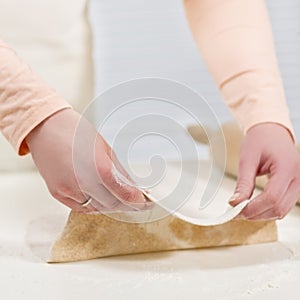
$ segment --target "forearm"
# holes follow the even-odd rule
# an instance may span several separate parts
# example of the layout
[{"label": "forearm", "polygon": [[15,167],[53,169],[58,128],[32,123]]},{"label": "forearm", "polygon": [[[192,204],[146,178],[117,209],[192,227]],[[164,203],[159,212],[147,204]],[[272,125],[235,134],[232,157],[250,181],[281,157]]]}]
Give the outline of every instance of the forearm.
[{"label": "forearm", "polygon": [[264,0],[185,0],[184,4],[188,21],[198,47],[206,63],[208,68],[225,100],[245,134],[250,127],[259,123],[272,122],[280,124],[288,129],[294,138],[293,131],[285,98],[283,86],[277,63],[272,34]]},{"label": "forearm", "polygon": [[25,154],[29,151],[25,141],[26,136],[40,123],[49,116],[60,110],[71,107],[66,101],[65,101],[53,90],[46,85],[43,81],[39,79],[25,63],[20,60],[13,50],[8,47],[5,43],[0,40],[0,129],[4,135],[16,150],[20,154]]}]

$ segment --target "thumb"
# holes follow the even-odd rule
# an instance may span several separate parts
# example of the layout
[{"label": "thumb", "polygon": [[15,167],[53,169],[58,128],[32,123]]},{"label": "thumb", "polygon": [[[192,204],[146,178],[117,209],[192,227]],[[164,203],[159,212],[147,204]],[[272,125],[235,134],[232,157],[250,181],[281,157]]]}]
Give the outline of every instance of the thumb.
[{"label": "thumb", "polygon": [[240,156],[238,174],[237,182],[234,194],[230,199],[229,202],[230,205],[235,206],[241,202],[250,198],[253,192],[255,185],[255,181],[259,164],[260,162],[258,153],[253,151],[249,149],[242,150]]},{"label": "thumb", "polygon": [[106,159],[103,159],[100,166],[98,167],[98,171],[103,184],[107,190],[121,202],[125,205],[129,206],[133,208],[142,209],[148,204],[146,199],[143,194],[136,186],[128,174],[123,174],[115,165],[109,157],[106,157]]}]

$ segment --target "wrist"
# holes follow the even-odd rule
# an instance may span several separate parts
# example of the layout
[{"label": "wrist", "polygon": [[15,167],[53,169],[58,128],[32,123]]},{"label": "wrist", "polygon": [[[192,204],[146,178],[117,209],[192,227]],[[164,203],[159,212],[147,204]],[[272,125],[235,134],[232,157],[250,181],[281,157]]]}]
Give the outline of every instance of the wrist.
[{"label": "wrist", "polygon": [[74,111],[73,110],[73,109],[68,107],[61,110],[55,112],[46,118],[30,131],[28,135],[26,136],[25,141],[31,152],[31,149],[36,142],[37,141],[41,139],[41,137],[47,136],[49,132],[49,130],[61,130],[62,127],[60,125],[63,119],[65,119],[67,115]]},{"label": "wrist", "polygon": [[272,122],[263,122],[254,125],[247,129],[245,135],[252,133],[253,131],[262,130],[264,134],[275,132],[282,136],[288,137],[289,140],[294,144],[295,144],[295,141],[294,136],[291,130],[291,129],[280,123]]}]

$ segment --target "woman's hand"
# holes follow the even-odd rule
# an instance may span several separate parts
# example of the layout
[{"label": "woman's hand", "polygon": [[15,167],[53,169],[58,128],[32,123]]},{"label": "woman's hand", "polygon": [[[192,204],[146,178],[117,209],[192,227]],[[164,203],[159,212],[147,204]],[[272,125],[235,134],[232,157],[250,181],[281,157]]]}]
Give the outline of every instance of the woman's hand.
[{"label": "woman's hand", "polygon": [[241,146],[238,177],[236,191],[230,202],[230,204],[235,206],[242,201],[251,197],[254,189],[256,176],[268,174],[269,179],[262,193],[253,199],[242,212],[241,216],[247,219],[255,220],[274,219],[281,219],[290,211],[300,197],[300,157],[288,131],[283,127],[275,123],[263,123],[250,128],[247,133]]},{"label": "woman's hand", "polygon": [[[132,182],[128,175],[121,166],[109,145],[105,141],[88,121],[84,120],[80,115],[71,109],[66,109],[56,113],[44,121],[38,126],[27,136],[26,140],[37,168],[44,179],[51,194],[59,201],[76,211],[85,212],[99,211],[130,210],[142,209],[146,207],[146,201],[141,192],[132,185],[124,184],[116,175],[114,165],[128,181]],[[80,130],[76,134],[76,148],[74,152],[74,135],[80,120]],[[91,204],[86,207],[81,206],[91,197],[92,199]]]}]

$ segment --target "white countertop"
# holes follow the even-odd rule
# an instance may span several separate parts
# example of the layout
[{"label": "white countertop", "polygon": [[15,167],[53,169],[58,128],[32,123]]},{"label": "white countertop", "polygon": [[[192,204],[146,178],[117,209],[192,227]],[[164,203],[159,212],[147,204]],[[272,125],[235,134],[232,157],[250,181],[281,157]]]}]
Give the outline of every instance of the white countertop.
[{"label": "white countertop", "polygon": [[288,296],[289,299],[298,299],[300,276],[300,207],[296,207],[288,217],[278,223],[279,231],[279,242],[267,244],[245,246],[146,254],[101,259],[76,263],[60,264],[47,264],[33,254],[27,246],[26,241],[28,226],[31,222],[41,218],[61,215],[63,219],[67,217],[68,210],[49,196],[46,187],[39,175],[34,172],[16,174],[0,173],[1,208],[0,213],[0,267],[1,299],[84,299],[180,299],[184,297],[188,299],[281,299]]}]

